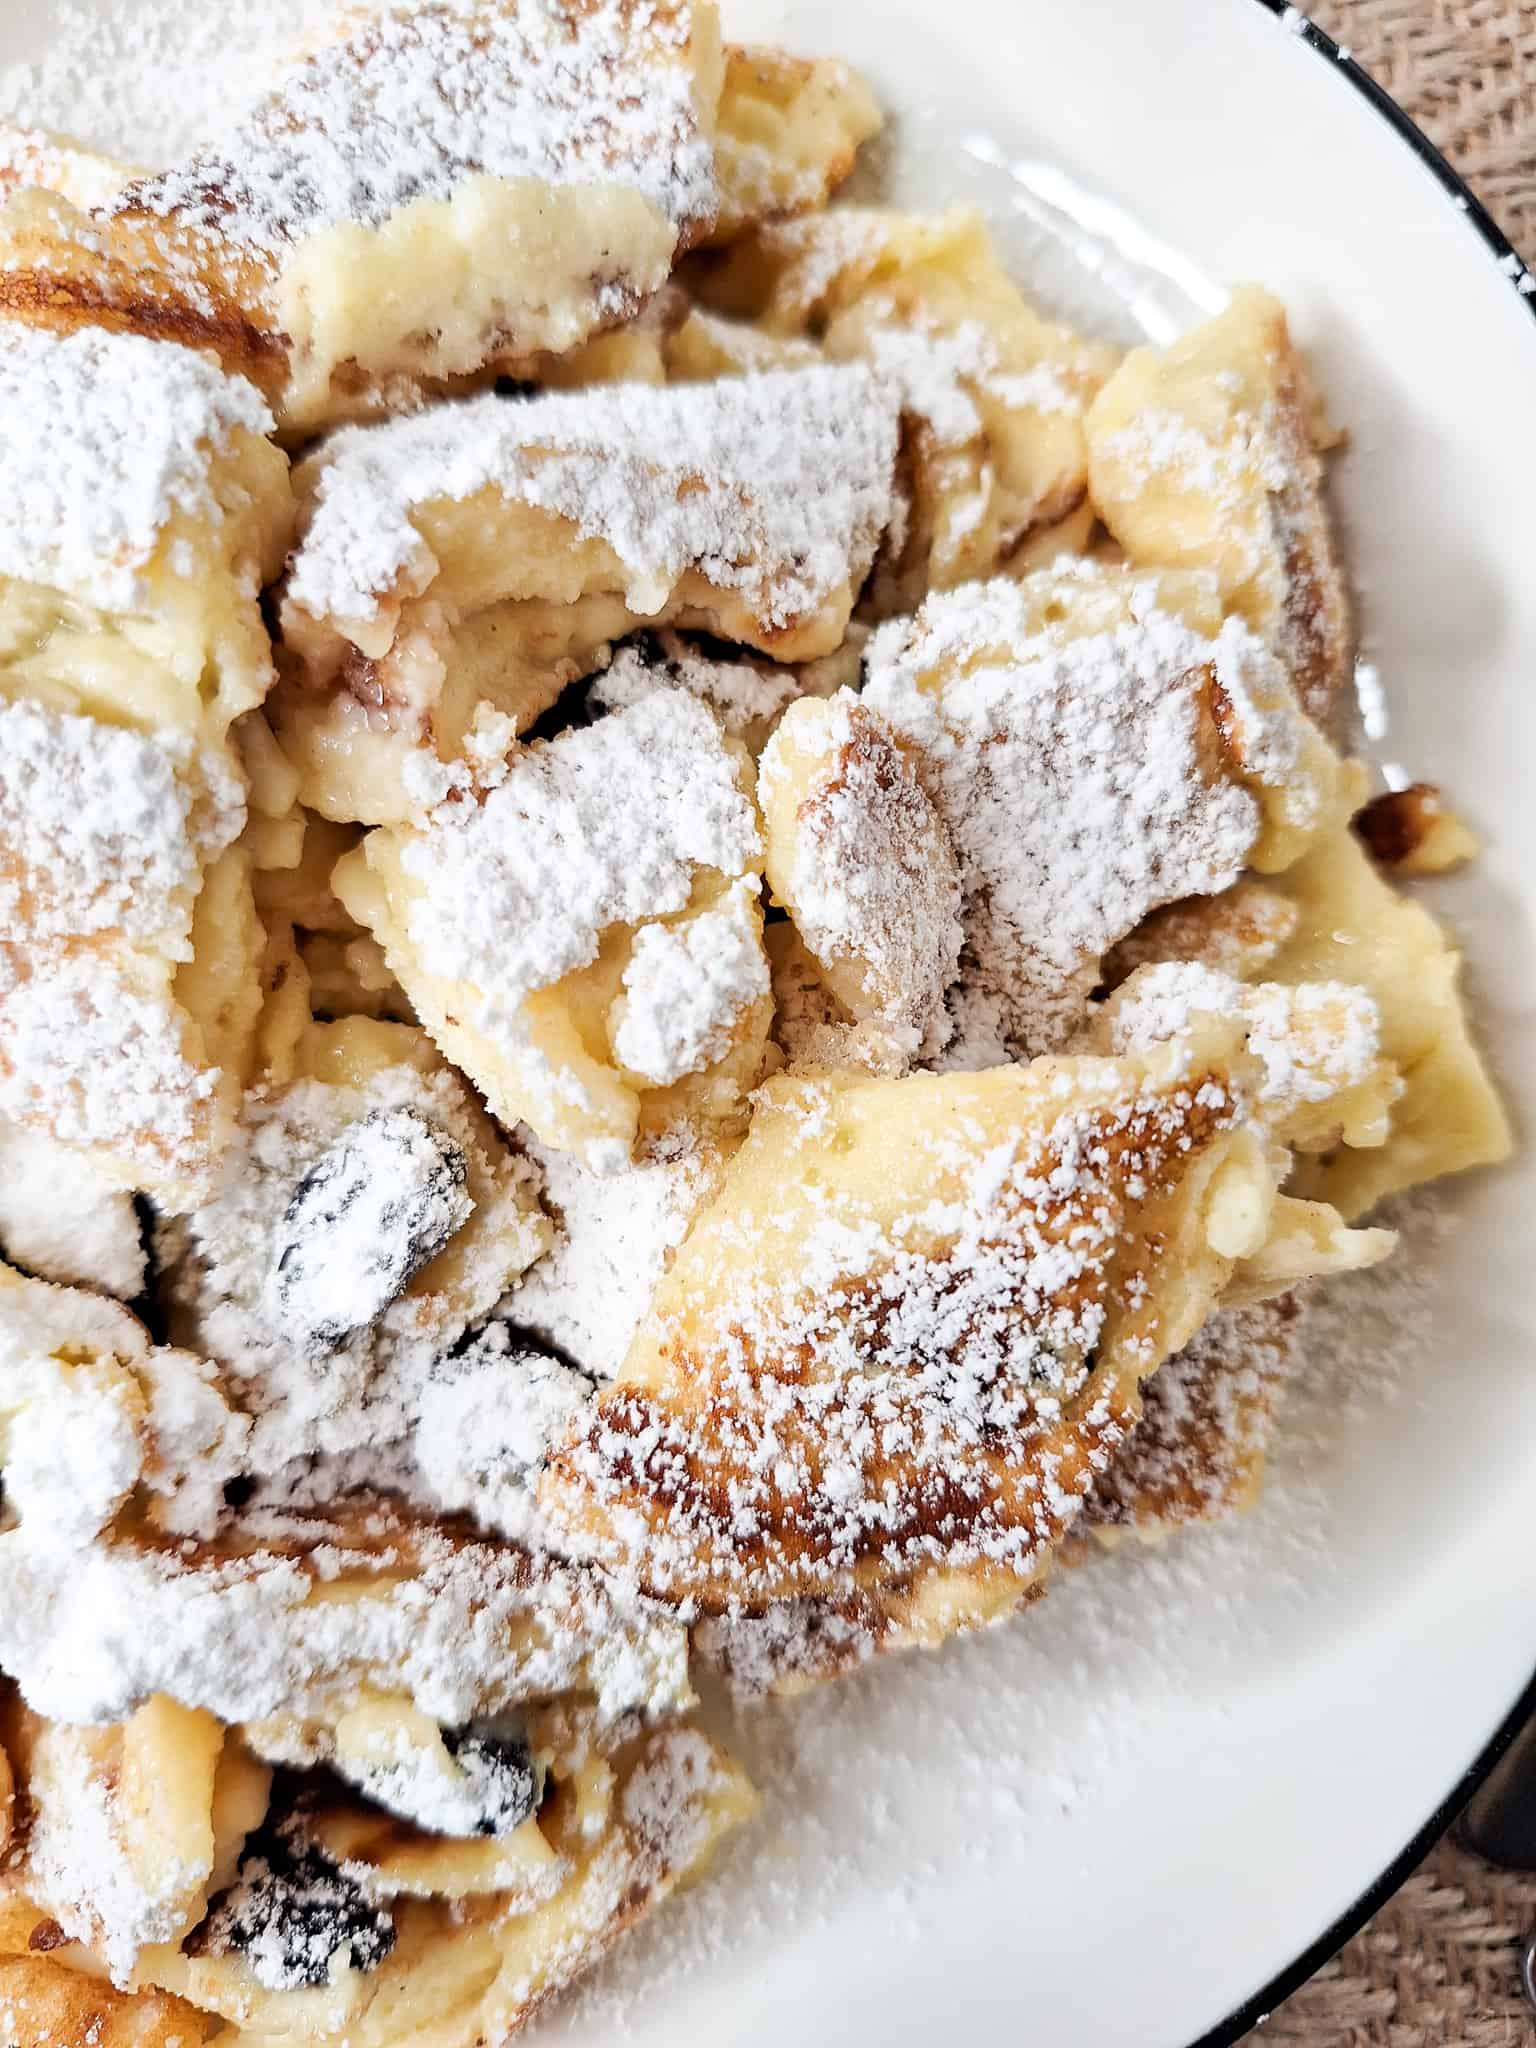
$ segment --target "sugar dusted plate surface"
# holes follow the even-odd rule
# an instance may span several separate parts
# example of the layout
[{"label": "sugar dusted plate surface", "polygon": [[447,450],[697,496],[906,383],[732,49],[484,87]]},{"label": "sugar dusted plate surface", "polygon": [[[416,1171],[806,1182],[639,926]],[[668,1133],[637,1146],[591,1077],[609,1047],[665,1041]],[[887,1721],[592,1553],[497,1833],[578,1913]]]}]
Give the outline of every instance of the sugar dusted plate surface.
[{"label": "sugar dusted plate surface", "polygon": [[[1528,1507],[1536,1471],[1536,1384],[1527,1220],[1536,1206],[1536,1162],[1529,1156],[1407,1215],[1399,1266],[1338,1286],[1312,1316],[1310,1368],[1289,1404],[1267,1497],[1246,1522],[1064,1576],[1047,1603],[1007,1629],[747,1720],[735,1738],[767,1797],[767,1815],[712,1882],[654,1923],[544,2033],[574,2043],[777,2043],[788,2037],[915,2045],[959,2026],[970,2040],[1175,2048],[1220,2025],[1345,1913],[1447,1795],[1531,1678],[1536,1586]],[[1528,665],[1536,637],[1536,437],[1528,406],[1536,333],[1529,306],[1429,171],[1323,56],[1247,0],[1076,0],[1071,8],[971,0],[939,17],[925,0],[724,0],[729,30],[846,56],[866,69],[895,117],[883,176],[903,203],[970,198],[986,206],[1023,278],[1047,303],[1125,337],[1166,337],[1250,277],[1283,295],[1351,444],[1335,479],[1370,654],[1390,705],[1381,757],[1443,784],[1488,840],[1476,872],[1434,892],[1464,938],[1483,1032],[1522,1125],[1536,1096],[1536,828],[1523,785],[1536,734]],[[90,141],[146,150],[138,111],[188,96],[151,88],[147,52],[200,78],[214,49],[230,84],[305,17],[306,0],[222,10],[218,46],[187,0],[14,0],[0,19],[0,109],[82,129]]]}]

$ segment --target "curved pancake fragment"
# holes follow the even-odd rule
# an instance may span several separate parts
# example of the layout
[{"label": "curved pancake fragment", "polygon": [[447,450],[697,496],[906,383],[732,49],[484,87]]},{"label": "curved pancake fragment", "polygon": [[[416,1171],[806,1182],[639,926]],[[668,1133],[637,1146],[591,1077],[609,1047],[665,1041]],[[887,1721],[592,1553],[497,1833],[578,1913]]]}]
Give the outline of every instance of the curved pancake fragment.
[{"label": "curved pancake fragment", "polygon": [[[0,2015],[11,2048],[187,2048],[210,2039],[251,2048],[392,2048],[407,2040],[464,2048],[505,2039],[680,1884],[700,1874],[724,1836],[752,1816],[757,1801],[742,1771],[712,1739],[687,1721],[599,1728],[580,1694],[533,1706],[514,1721],[440,1730],[382,1696],[350,1719],[371,1718],[391,1760],[370,1770],[330,1732],[287,1740],[284,1769],[274,1774],[254,1734],[154,1699],[126,1722],[90,1729],[48,1722],[9,1699],[0,1708],[30,1817],[27,1844],[0,1879]],[[478,1818],[430,1809],[414,1820],[351,1789],[346,1773],[415,1790],[448,1752],[488,1769],[493,1808]]]},{"label": "curved pancake fragment", "polygon": [[12,511],[0,533],[0,1118],[70,1149],[110,1183],[177,1200],[205,1186],[228,1134],[231,1104],[248,1057],[257,930],[243,830],[247,790],[240,742],[274,677],[258,590],[282,566],[293,510],[285,459],[266,439],[271,417],[255,389],[187,349],[90,331],[63,337],[0,323],[0,486]]},{"label": "curved pancake fragment", "polygon": [[1263,1250],[1286,1162],[1248,1111],[1260,1083],[1238,1025],[1203,1016],[1177,1042],[1117,1059],[1040,1059],[1026,1067],[885,1081],[842,1074],[768,1083],[750,1135],[674,1262],[621,1373],[551,1458],[544,1505],[567,1542],[659,1594],[716,1611],[865,1590],[891,1596],[912,1632],[944,1633],[990,1601],[1015,1602],[1039,1575],[1093,1480],[1136,1416],[1139,1382],[1201,1326],[1240,1262]]}]

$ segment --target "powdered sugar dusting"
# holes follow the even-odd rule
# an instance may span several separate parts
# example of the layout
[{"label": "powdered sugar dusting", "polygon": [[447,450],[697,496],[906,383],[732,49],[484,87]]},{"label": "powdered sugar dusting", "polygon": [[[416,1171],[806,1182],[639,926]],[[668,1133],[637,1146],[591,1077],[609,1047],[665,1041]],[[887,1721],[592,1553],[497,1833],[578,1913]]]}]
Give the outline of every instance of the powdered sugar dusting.
[{"label": "powdered sugar dusting", "polygon": [[123,963],[86,948],[52,957],[34,972],[12,947],[0,946],[0,1117],[50,1132],[62,1143],[124,1160],[147,1186],[169,1173],[197,1180],[206,1173],[213,1109],[219,1090],[219,1075],[193,1060],[186,1019],[160,987],[145,988]]},{"label": "powdered sugar dusting", "polygon": [[474,984],[490,1012],[515,1010],[525,996],[595,959],[602,931],[684,910],[699,867],[734,876],[759,856],[759,837],[754,808],[742,785],[740,763],[726,747],[712,714],[685,692],[667,690],[585,728],[521,750],[482,802],[450,803],[434,813],[425,832],[406,841],[403,865],[422,890],[410,911],[409,932],[428,971]]},{"label": "powdered sugar dusting", "polygon": [[1011,1007],[1010,1034],[1030,1053],[1059,1047],[1078,1019],[1104,950],[1161,902],[1223,889],[1238,879],[1261,822],[1254,799],[1229,779],[1208,776],[1200,746],[1201,693],[1223,650],[1149,602],[1135,601],[1126,621],[1078,639],[1053,640],[1035,628],[1020,585],[998,581],[931,598],[918,620],[885,627],[871,645],[866,699],[915,747],[924,782],[950,829],[962,867],[970,973]]},{"label": "powdered sugar dusting", "polygon": [[115,933],[183,958],[189,906],[205,863],[232,841],[243,821],[243,799],[229,772],[211,759],[203,764],[215,791],[212,818],[202,814],[191,743],[175,732],[148,736],[21,701],[0,705],[0,926],[13,932],[25,928],[36,942]]},{"label": "powdered sugar dusting", "polygon": [[26,1841],[25,1884],[48,1905],[68,1934],[94,1947],[118,1982],[125,1981],[142,1946],[177,1936],[186,1890],[198,1875],[168,1859],[153,1876],[135,1864],[123,1835],[115,1784],[105,1761],[94,1753],[90,1736],[80,1728],[54,1727],[41,1733],[33,1763],[47,1795],[40,1801]]},{"label": "powdered sugar dusting", "polygon": [[90,208],[107,203],[122,187],[126,174],[123,167],[109,158],[92,153],[50,133],[0,121],[0,199],[19,189],[42,189],[63,196],[76,206]]},{"label": "powdered sugar dusting", "polygon": [[435,500],[462,501],[485,487],[570,520],[581,537],[605,540],[625,569],[628,603],[643,616],[659,611],[682,574],[691,568],[721,590],[741,593],[765,623],[779,629],[817,612],[840,587],[861,583],[889,516],[896,416],[866,369],[818,367],[665,389],[628,385],[551,394],[513,405],[492,396],[337,435],[330,444],[307,533],[295,557],[288,597],[314,616],[366,622],[423,547],[412,514]]},{"label": "powdered sugar dusting", "polygon": [[1258,1486],[1283,1387],[1298,1360],[1298,1308],[1292,1298],[1216,1313],[1192,1342],[1164,1363],[1142,1388],[1142,1418],[1089,1497],[1083,1520],[1089,1527],[1138,1527],[1150,1534],[1193,1521],[1216,1519],[1248,1503]]},{"label": "powdered sugar dusting", "polygon": [[[851,964],[862,983],[857,1015],[873,1015],[918,1043],[935,1022],[945,990],[956,976],[962,940],[960,879],[947,830],[887,727],[868,706],[844,691],[833,701],[823,734],[831,759],[830,771],[800,804],[795,819],[795,848],[785,885],[798,931],[818,960]],[[781,772],[784,758],[771,742],[762,767],[765,796]]]},{"label": "powdered sugar dusting", "polygon": [[[408,1438],[426,1383],[470,1323],[489,1312],[511,1278],[541,1250],[546,1229],[533,1210],[532,1172],[515,1156],[495,1152],[458,1077],[405,1064],[382,1068],[360,1088],[306,1080],[278,1093],[252,1092],[214,1193],[187,1215],[161,1224],[158,1245],[178,1334],[219,1360],[238,1403],[255,1417],[246,1470],[271,1476],[317,1454],[339,1455]],[[434,1251],[454,1237],[459,1247],[455,1284],[422,1292],[408,1288],[418,1233],[426,1229]],[[434,1222],[437,1180],[415,1177],[413,1164],[425,1150],[434,1175],[446,1149],[472,1166],[473,1196],[455,1174],[440,1191],[445,1208]],[[359,1203],[370,1240],[368,1259],[355,1257]],[[364,1186],[358,1171],[371,1162],[374,1177]],[[323,1175],[318,1201],[304,1194]],[[404,1148],[391,1136],[404,1123]]]},{"label": "powdered sugar dusting", "polygon": [[[659,1307],[650,1338],[662,1358],[677,1345],[688,1390],[679,1403],[622,1380],[556,1462],[555,1509],[568,1514],[571,1487],[601,1506],[596,1531],[571,1517],[574,1539],[626,1560],[654,1588],[710,1586],[712,1597],[760,1601],[766,1592],[845,1591],[862,1563],[888,1584],[934,1562],[957,1569],[981,1562],[1025,1574],[1074,1513],[1091,1463],[1090,1443],[1116,1441],[1112,1384],[1092,1375],[1113,1302],[1143,1298],[1153,1279],[1136,1265],[1134,1203],[1154,1187],[1174,1185],[1205,1142],[1239,1112],[1215,1081],[1161,1092],[1128,1079],[1120,1098],[1073,1110],[989,1150],[966,1151],[959,1103],[952,1143],[962,1147],[954,1192],[883,1227],[868,1202],[820,1184],[821,1217],[796,1233],[793,1274],[781,1277],[752,1237],[753,1216],[727,1216],[674,1275],[683,1324],[669,1339],[671,1308]],[[802,1084],[782,1114],[804,1110],[807,1141],[816,1141],[816,1084]],[[712,1255],[731,1269],[723,1305],[711,1309],[705,1280]],[[644,1518],[639,1556],[631,1522]]]},{"label": "powdered sugar dusting", "polygon": [[540,1545],[547,1539],[536,1498],[537,1480],[550,1446],[563,1438],[594,1391],[592,1380],[557,1359],[522,1345],[504,1323],[494,1323],[465,1350],[444,1361],[422,1390],[410,1450],[431,1504],[444,1511],[472,1513],[479,1525],[522,1542]]},{"label": "powdered sugar dusting", "polygon": [[1236,513],[1251,505],[1254,480],[1275,494],[1285,489],[1290,479],[1273,422],[1262,415],[1247,422],[1249,432],[1231,444],[1214,441],[1184,416],[1164,408],[1147,407],[1104,439],[1105,450],[1148,481],[1170,475],[1178,486],[1209,495]]},{"label": "powdered sugar dusting", "polygon": [[[1057,1574],[1045,1600],[1005,1625],[947,1645],[941,1655],[895,1658],[805,1699],[766,1702],[739,1718],[732,1744],[764,1794],[756,1853],[732,1861],[629,1942],[572,2000],[569,2023],[583,2048],[618,2039],[664,2041],[669,2016],[693,1979],[730,1984],[733,1996],[774,1998],[786,1953],[798,1955],[807,1990],[794,2015],[809,2024],[838,1958],[873,1941],[931,1942],[937,1915],[959,1912],[988,1927],[1055,1890],[1083,1856],[1115,1855],[1116,1821],[1097,1826],[1097,1808],[1118,1802],[1207,1740],[1225,1756],[1247,1698],[1292,1660],[1316,1659],[1359,1629],[1359,1581],[1349,1567],[1349,1493],[1322,1469],[1335,1456],[1342,1411],[1368,1439],[1413,1386],[1434,1402],[1442,1368],[1429,1315],[1443,1212],[1420,1199],[1383,1216],[1405,1234],[1403,1259],[1318,1287],[1302,1313],[1296,1366],[1279,1419],[1264,1497],[1254,1513],[1178,1534],[1158,1546],[1124,1545],[1082,1569]],[[1162,1806],[1174,1817],[1188,1785],[1179,1779]]]},{"label": "powdered sugar dusting", "polygon": [[[0,1654],[34,1709],[51,1717],[87,1721],[118,1720],[155,1692],[208,1709],[230,1722],[335,1711],[369,1683],[410,1696],[421,1710],[450,1728],[528,1700],[575,1690],[595,1692],[605,1717],[642,1707],[660,1713],[689,1701],[685,1636],[663,1617],[629,1621],[591,1574],[501,1547],[452,1540],[426,1531],[396,1532],[397,1548],[350,1544],[346,1528],[261,1517],[251,1512],[248,1555],[186,1563],[173,1554],[117,1542],[70,1554],[0,1538]],[[322,1590],[350,1573],[364,1582],[351,1599],[325,1598]]]},{"label": "powdered sugar dusting", "polygon": [[622,1065],[646,1083],[663,1086],[701,1070],[726,1055],[744,1012],[769,995],[769,973],[753,911],[760,886],[754,876],[735,884],[720,906],[673,925],[651,924],[638,931],[625,973],[612,1047]]},{"label": "powdered sugar dusting", "polygon": [[307,34],[335,16],[334,0],[227,0],[216,12],[186,0],[133,0],[131,5],[103,6],[99,0],[52,0],[45,42],[35,60],[0,67],[0,114],[71,133],[99,150],[128,161],[158,163],[184,156],[226,122],[250,97],[252,86],[268,83]]},{"label": "powdered sugar dusting", "polygon": [[514,8],[487,5],[485,0],[426,0],[426,4],[361,16],[343,39],[329,39],[280,78],[273,95],[187,164],[129,189],[122,204],[168,214],[267,249],[343,221],[376,226],[411,201],[448,199],[469,175],[535,179],[551,184],[620,183],[638,191],[678,228],[695,229],[711,220],[717,203],[711,144],[695,102],[690,40],[696,26],[687,0],[586,0],[523,0]]},{"label": "powdered sugar dusting", "polygon": [[710,1181],[710,1168],[685,1129],[649,1142],[636,1160],[612,1175],[594,1173],[572,1155],[544,1146],[524,1132],[523,1143],[544,1172],[545,1198],[557,1218],[558,1232],[554,1248],[524,1274],[501,1305],[500,1313],[513,1325],[554,1346],[595,1379],[611,1379],[618,1373],[635,1333]]},{"label": "powdered sugar dusting", "polygon": [[1111,1044],[1115,1051],[1143,1050],[1187,1030],[1196,1014],[1243,1017],[1250,1047],[1265,1069],[1260,1099],[1277,1109],[1327,1102],[1368,1077],[1380,1057],[1380,1017],[1376,1003],[1363,989],[1340,983],[1311,983],[1296,987],[1273,983],[1246,984],[1197,963],[1167,963],[1138,970],[1113,1005]]},{"label": "powdered sugar dusting", "polygon": [[143,574],[177,510],[214,523],[222,516],[207,481],[208,465],[239,430],[260,436],[272,431],[271,415],[252,385],[224,374],[203,356],[172,344],[90,328],[61,337],[13,323],[0,328],[0,473],[9,513],[0,531],[0,575],[51,585],[108,609],[132,609],[143,602]]},{"label": "powdered sugar dusting", "polygon": [[995,340],[980,322],[966,321],[944,332],[922,326],[876,326],[867,337],[871,361],[879,374],[893,386],[903,410],[922,417],[940,446],[962,446],[982,434],[984,422],[976,399],[986,397],[1001,405],[1050,413],[1082,413],[1082,395],[1055,364],[1044,361],[1023,372],[1003,372]]},{"label": "powdered sugar dusting", "polygon": [[206,865],[232,844],[244,822],[244,791],[224,760],[175,733],[147,735],[21,701],[0,704],[0,1117],[49,1133],[63,1144],[102,1151],[131,1186],[205,1174],[216,1136],[212,1120],[219,1085],[174,998],[172,969],[190,957],[193,909]]}]

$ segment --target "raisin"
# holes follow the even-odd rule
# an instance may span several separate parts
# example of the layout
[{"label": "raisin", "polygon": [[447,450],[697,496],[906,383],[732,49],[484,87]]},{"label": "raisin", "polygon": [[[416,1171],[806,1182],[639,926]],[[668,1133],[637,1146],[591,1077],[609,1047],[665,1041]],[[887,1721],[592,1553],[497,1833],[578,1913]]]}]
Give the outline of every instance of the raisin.
[{"label": "raisin", "polygon": [[540,1799],[540,1775],[521,1735],[488,1728],[444,1731],[445,1744],[473,1787],[482,1811],[473,1831],[480,1836],[502,1838],[512,1833],[534,1814]]},{"label": "raisin", "polygon": [[1353,818],[1354,829],[1378,863],[1389,867],[1404,864],[1421,848],[1442,808],[1440,792],[1434,785],[1422,783],[1380,793],[1365,805]]},{"label": "raisin", "polygon": [[1448,808],[1439,789],[1434,784],[1420,783],[1377,795],[1358,812],[1353,821],[1354,830],[1378,865],[1406,876],[1434,875],[1448,872],[1474,857],[1478,849],[1476,838],[1462,820]]},{"label": "raisin", "polygon": [[279,1319],[312,1348],[333,1349],[355,1331],[373,1322],[467,1219],[473,1209],[463,1153],[445,1133],[413,1107],[376,1110],[346,1131],[299,1181],[286,1210],[272,1275],[272,1290]]},{"label": "raisin", "polygon": [[350,1968],[365,1972],[376,1968],[394,1948],[397,1936],[393,1918],[367,1898],[360,1886],[311,1846],[294,1846],[271,1833],[247,1850],[233,1885],[216,1901],[196,1939],[199,1952],[214,1955],[237,1953],[245,1957],[257,1981],[273,1992],[327,1984],[337,1952],[345,1950]]},{"label": "raisin", "polygon": [[374,1804],[426,1833],[457,1839],[510,1836],[536,1811],[541,1793],[541,1776],[519,1731],[504,1723],[442,1730],[442,1741],[457,1768],[451,1778],[439,1769],[415,1770],[408,1763],[379,1765],[338,1761],[337,1772]]}]

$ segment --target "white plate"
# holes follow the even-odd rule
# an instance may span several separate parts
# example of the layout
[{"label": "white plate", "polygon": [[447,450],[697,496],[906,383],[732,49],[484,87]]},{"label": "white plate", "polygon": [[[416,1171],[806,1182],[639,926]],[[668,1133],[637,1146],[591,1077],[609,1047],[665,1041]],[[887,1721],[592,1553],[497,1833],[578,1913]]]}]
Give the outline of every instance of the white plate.
[{"label": "white plate", "polygon": [[[1359,1347],[1292,1402],[1270,1494],[1246,1524],[1072,1575],[1017,1625],[756,1719],[743,1740],[768,1795],[769,1818],[717,1876],[630,1945],[546,2037],[598,2046],[619,2032],[643,2047],[1026,2042],[1041,2048],[1180,2048],[1232,2019],[1335,1927],[1450,1795],[1527,1687],[1536,1650],[1536,1418],[1530,1237],[1536,1157],[1454,1188],[1451,1231],[1421,1224],[1405,1249],[1425,1278],[1416,1294],[1358,1283],[1330,1321]],[[1536,898],[1536,572],[1536,325],[1478,224],[1342,65],[1258,0],[841,0],[726,0],[730,28],[850,56],[895,110],[895,181],[920,204],[983,190],[1027,260],[1043,185],[976,168],[980,157],[1048,166],[1126,209],[1160,244],[1097,276],[1051,259],[1041,288],[1156,327],[1220,282],[1256,277],[1283,293],[1352,443],[1336,480],[1369,645],[1391,697],[1390,754],[1449,789],[1488,839],[1477,873],[1436,892],[1465,937],[1483,1032],[1524,1126],[1536,1091],[1532,913]],[[14,0],[0,12],[0,62],[45,48],[53,9]]]}]

